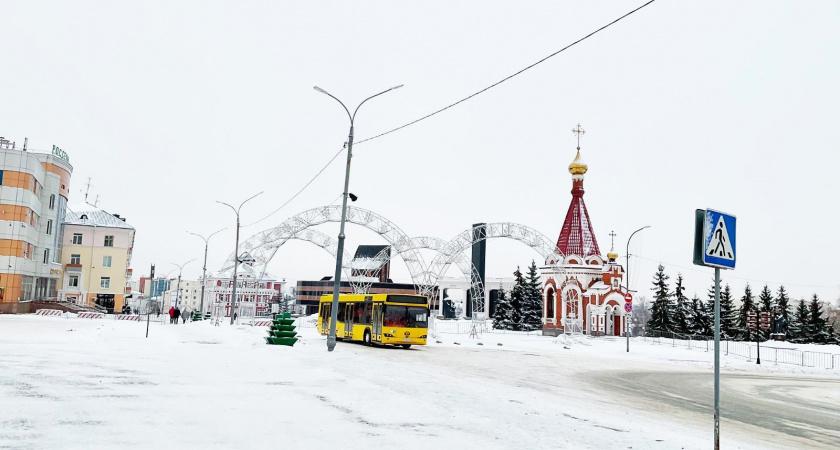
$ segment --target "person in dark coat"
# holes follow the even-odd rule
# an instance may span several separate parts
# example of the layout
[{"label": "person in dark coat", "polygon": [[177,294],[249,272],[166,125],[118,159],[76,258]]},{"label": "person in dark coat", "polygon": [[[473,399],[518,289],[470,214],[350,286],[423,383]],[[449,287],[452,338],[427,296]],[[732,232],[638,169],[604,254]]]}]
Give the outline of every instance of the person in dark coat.
[{"label": "person in dark coat", "polygon": [[177,307],[175,307],[174,312],[174,323],[178,325],[178,321],[181,315],[181,310]]},{"label": "person in dark coat", "polygon": [[174,317],[175,310],[174,306],[170,308],[169,312],[170,320],[170,324],[171,324],[175,322],[175,315]]}]

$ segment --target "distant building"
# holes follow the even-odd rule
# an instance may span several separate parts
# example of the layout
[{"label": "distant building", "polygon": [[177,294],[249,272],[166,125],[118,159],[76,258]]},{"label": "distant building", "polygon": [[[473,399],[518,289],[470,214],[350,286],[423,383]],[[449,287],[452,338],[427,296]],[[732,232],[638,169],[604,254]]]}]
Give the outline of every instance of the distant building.
[{"label": "distant building", "polygon": [[[279,281],[270,274],[255,270],[250,263],[239,264],[237,275],[237,306],[242,302],[253,303],[256,315],[270,313],[270,302],[279,301],[286,280]],[[230,311],[233,284],[232,277],[224,276],[207,276],[205,290],[205,311],[210,311],[213,307],[216,315],[230,316]],[[198,290],[200,296],[200,283]]]},{"label": "distant building", "polygon": [[390,263],[391,249],[390,245],[359,245],[356,250],[354,257],[351,263],[351,276],[356,277],[363,277],[376,279],[382,283],[390,282]]},{"label": "distant building", "polygon": [[65,213],[72,170],[67,154],[54,146],[52,153],[31,152],[0,136],[0,313],[30,313],[28,300],[55,300],[62,271],[60,260],[61,250],[61,228]]},{"label": "distant building", "polygon": [[[168,310],[171,306],[175,306],[175,300],[178,299],[177,304],[182,311],[187,310],[193,311],[200,309],[200,304],[201,282],[196,280],[187,280],[182,278],[179,283],[176,277],[175,279],[168,280],[169,288],[163,294],[165,308],[163,309]],[[207,295],[205,292],[205,304]]]},{"label": "distant building", "polygon": [[64,275],[59,297],[64,300],[86,306],[99,305],[111,312],[120,312],[124,304],[126,293],[130,294],[132,273],[130,266],[136,230],[117,214],[112,214],[86,203],[69,206],[64,224],[62,261],[64,268]]}]

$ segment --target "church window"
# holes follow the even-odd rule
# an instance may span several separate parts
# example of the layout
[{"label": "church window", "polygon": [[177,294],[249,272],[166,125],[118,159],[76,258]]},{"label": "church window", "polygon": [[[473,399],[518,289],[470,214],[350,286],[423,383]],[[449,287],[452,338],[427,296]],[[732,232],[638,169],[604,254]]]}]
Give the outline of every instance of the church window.
[{"label": "church window", "polygon": [[546,318],[554,318],[554,306],[555,300],[554,289],[549,287],[546,291]]}]

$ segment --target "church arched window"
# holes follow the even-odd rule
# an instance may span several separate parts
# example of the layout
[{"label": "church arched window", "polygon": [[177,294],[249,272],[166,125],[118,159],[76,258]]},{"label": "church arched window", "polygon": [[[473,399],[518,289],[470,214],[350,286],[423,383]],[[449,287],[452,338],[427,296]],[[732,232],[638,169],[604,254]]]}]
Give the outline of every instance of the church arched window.
[{"label": "church arched window", "polygon": [[573,318],[577,319],[581,317],[580,316],[578,311],[578,307],[580,299],[579,292],[575,289],[571,289],[566,292],[565,304],[565,308],[566,318]]},{"label": "church arched window", "polygon": [[554,319],[555,315],[554,311],[555,303],[555,293],[553,287],[548,287],[546,290],[546,310],[545,317]]}]

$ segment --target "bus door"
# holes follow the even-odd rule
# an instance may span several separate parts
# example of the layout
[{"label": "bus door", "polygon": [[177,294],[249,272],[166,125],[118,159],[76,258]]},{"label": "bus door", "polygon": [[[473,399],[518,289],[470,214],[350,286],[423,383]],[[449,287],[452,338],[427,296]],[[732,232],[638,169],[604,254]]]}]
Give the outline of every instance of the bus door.
[{"label": "bus door", "polygon": [[345,309],[345,313],[344,332],[345,337],[352,337],[353,329],[354,307],[354,303],[348,303],[344,305]]},{"label": "bus door", "polygon": [[381,341],[382,327],[382,303],[378,303],[373,305],[372,324],[372,339],[374,340]]}]

